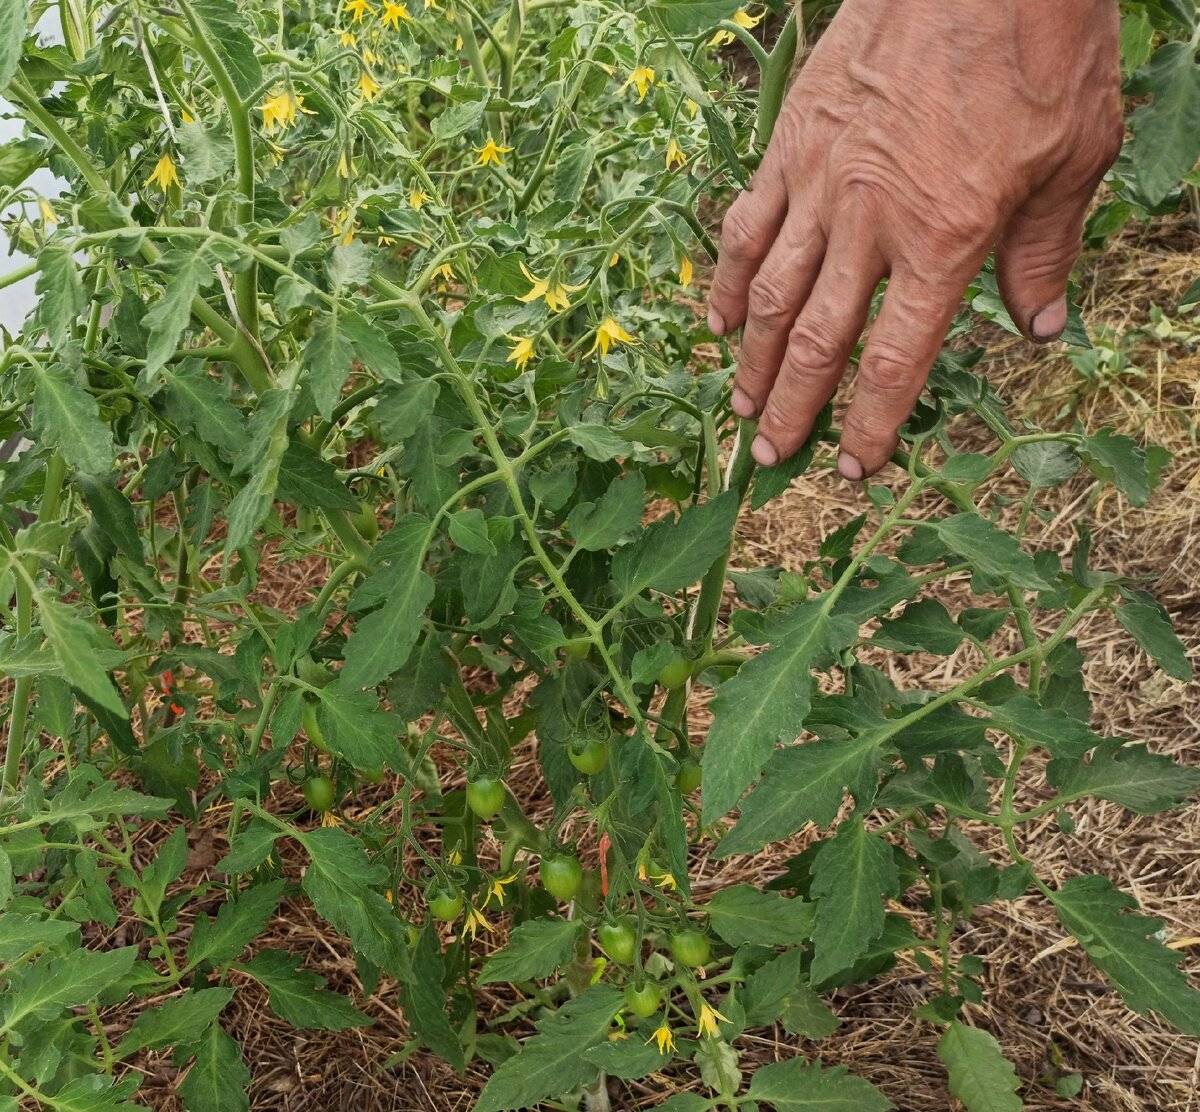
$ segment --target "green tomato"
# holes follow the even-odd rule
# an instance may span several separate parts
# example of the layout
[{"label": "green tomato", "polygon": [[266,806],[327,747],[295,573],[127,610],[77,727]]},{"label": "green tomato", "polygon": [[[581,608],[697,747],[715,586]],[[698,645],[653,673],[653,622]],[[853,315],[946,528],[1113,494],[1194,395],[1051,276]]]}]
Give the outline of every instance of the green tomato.
[{"label": "green tomato", "polygon": [[316,812],[325,813],[332,809],[336,801],[336,791],[334,783],[327,775],[316,775],[307,779],[303,786],[303,795],[310,808]]},{"label": "green tomato", "polygon": [[577,856],[570,853],[561,853],[541,859],[540,873],[542,886],[559,902],[568,902],[576,896],[582,883],[583,871]]},{"label": "green tomato", "polygon": [[707,936],[701,931],[689,928],[674,933],[670,938],[670,947],[672,955],[679,964],[693,968],[704,965],[711,956],[711,945]]},{"label": "green tomato", "polygon": [[568,757],[573,766],[580,772],[586,775],[595,775],[604,769],[609,760],[609,742],[602,738],[592,737],[575,739],[568,745]]},{"label": "green tomato", "polygon": [[303,703],[302,718],[302,723],[304,731],[312,745],[322,752],[328,752],[328,746],[317,720],[314,704],[305,699]]},{"label": "green tomato", "polygon": [[702,772],[701,765],[694,759],[689,757],[680,762],[675,778],[676,786],[682,795],[689,795],[700,787],[702,780]]},{"label": "green tomato", "polygon": [[639,1018],[647,1018],[655,1014],[661,1005],[662,997],[662,990],[658,985],[652,982],[645,982],[639,986],[631,982],[624,988],[624,998],[625,1004],[629,1011]]},{"label": "green tomato", "polygon": [[461,892],[454,889],[440,889],[427,894],[427,899],[430,913],[435,919],[445,922],[451,922],[457,919],[463,909],[464,899]]},{"label": "green tomato", "polygon": [[597,932],[597,937],[601,947],[612,960],[623,965],[630,965],[634,961],[637,945],[636,931],[627,920],[621,919],[615,921],[602,923]]},{"label": "green tomato", "polygon": [[574,661],[582,661],[587,659],[592,649],[592,642],[589,638],[579,637],[563,643],[562,649],[567,659]]},{"label": "green tomato", "polygon": [[692,663],[681,655],[677,654],[662,667],[658,676],[658,683],[667,690],[675,690],[682,687],[692,675]]},{"label": "green tomato", "polygon": [[506,793],[503,784],[500,780],[487,776],[478,776],[467,784],[466,796],[469,807],[480,819],[487,821],[499,814],[504,802]]},{"label": "green tomato", "polygon": [[372,543],[378,538],[380,530],[374,507],[367,501],[362,501],[360,505],[359,513],[355,516],[354,523],[357,531],[368,543]]}]

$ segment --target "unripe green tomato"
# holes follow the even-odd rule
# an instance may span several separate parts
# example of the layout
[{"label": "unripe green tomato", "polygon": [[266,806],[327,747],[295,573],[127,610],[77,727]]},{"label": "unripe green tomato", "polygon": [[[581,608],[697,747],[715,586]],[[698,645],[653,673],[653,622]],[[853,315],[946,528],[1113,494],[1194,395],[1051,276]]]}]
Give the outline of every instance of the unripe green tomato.
[{"label": "unripe green tomato", "polygon": [[310,654],[306,653],[299,657],[296,663],[296,670],[299,677],[311,687],[320,688],[326,687],[336,679],[336,675],[325,665],[314,660]]},{"label": "unripe green tomato", "polygon": [[323,752],[328,752],[328,746],[316,718],[315,707],[311,702],[305,700],[303,704],[302,717],[302,724],[306,735],[313,746]]},{"label": "unripe green tomato", "polygon": [[639,986],[631,982],[624,988],[624,998],[625,1004],[629,1011],[639,1018],[647,1018],[655,1014],[661,1005],[662,997],[662,991],[658,985],[652,982],[645,982]]},{"label": "unripe green tomato", "polygon": [[701,765],[694,759],[689,757],[680,762],[676,775],[676,786],[682,795],[689,795],[700,787],[702,780],[702,772]]},{"label": "unripe green tomato", "polygon": [[676,690],[686,684],[692,673],[692,663],[681,655],[677,654],[662,667],[659,673],[658,681],[661,686],[668,690]]},{"label": "unripe green tomato", "polygon": [[556,899],[561,902],[568,902],[574,898],[580,889],[583,876],[583,871],[577,856],[569,853],[562,853],[541,859],[540,873],[542,886]]},{"label": "unripe green tomato", "polygon": [[466,789],[466,796],[469,808],[481,819],[487,821],[499,814],[505,799],[505,790],[502,782],[489,776],[479,776],[469,782]]},{"label": "unripe green tomato", "polygon": [[670,936],[670,947],[672,955],[679,964],[693,968],[704,965],[711,958],[711,945],[708,938],[703,932],[693,929],[684,929]]},{"label": "unripe green tomato", "polygon": [[303,795],[310,808],[316,812],[325,813],[332,809],[336,801],[336,791],[334,783],[327,775],[316,775],[307,779],[303,786]]},{"label": "unripe green tomato", "polygon": [[373,543],[378,537],[380,531],[374,508],[368,501],[363,501],[354,522],[358,532],[368,543]]},{"label": "unripe green tomato", "polygon": [[415,948],[419,943],[421,931],[419,926],[410,921],[405,920],[404,925],[407,943],[411,948]]},{"label": "unripe green tomato", "polygon": [[562,647],[565,656],[571,661],[584,661],[589,656],[592,648],[592,642],[589,638],[579,637],[564,643]]},{"label": "unripe green tomato", "polygon": [[568,757],[573,766],[580,772],[586,775],[595,775],[604,769],[609,760],[609,744],[606,739],[591,737],[574,739],[568,746]]},{"label": "unripe green tomato", "polygon": [[597,931],[597,938],[601,947],[612,960],[623,965],[633,964],[637,945],[636,931],[628,921],[621,919],[614,921],[602,923]]},{"label": "unripe green tomato", "polygon": [[429,913],[436,919],[445,922],[451,922],[457,919],[463,909],[464,900],[461,892],[453,889],[442,889],[429,893],[428,898]]}]

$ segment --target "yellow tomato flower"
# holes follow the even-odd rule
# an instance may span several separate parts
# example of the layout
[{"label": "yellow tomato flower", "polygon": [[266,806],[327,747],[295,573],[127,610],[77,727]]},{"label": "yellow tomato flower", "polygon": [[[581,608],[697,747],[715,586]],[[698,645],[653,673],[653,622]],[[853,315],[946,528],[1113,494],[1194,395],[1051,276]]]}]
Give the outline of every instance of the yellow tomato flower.
[{"label": "yellow tomato flower", "polygon": [[398,3],[391,0],[385,0],[381,20],[383,24],[397,30],[401,21],[411,21],[412,17],[404,3]]},{"label": "yellow tomato flower", "polygon": [[[392,237],[385,234],[379,234],[377,238],[377,243],[381,246],[393,246],[397,241]],[[379,474],[383,475],[384,469],[380,468]]]},{"label": "yellow tomato flower", "polygon": [[379,94],[382,87],[367,70],[363,70],[358,83],[358,89],[364,100],[371,101],[375,99]]},{"label": "yellow tomato flower", "polygon": [[353,166],[352,162],[344,152],[340,156],[337,168],[337,175],[344,179],[349,179],[353,173]]},{"label": "yellow tomato flower", "polygon": [[448,288],[448,283],[455,279],[455,275],[452,267],[450,263],[445,263],[434,270],[433,275],[435,278],[439,279],[438,288],[444,290]]},{"label": "yellow tomato flower", "polygon": [[669,141],[667,146],[665,158],[665,164],[668,171],[686,165],[687,161],[687,157],[673,136]]},{"label": "yellow tomato flower", "polygon": [[426,11],[432,10],[440,12],[441,8],[437,1],[437,0],[424,0],[424,7]]},{"label": "yellow tomato flower", "polygon": [[699,112],[700,108],[697,102],[690,98],[685,99],[685,107],[691,118],[695,118]]},{"label": "yellow tomato flower", "polygon": [[263,120],[263,126],[268,132],[277,129],[286,130],[296,124],[299,113],[315,115],[313,111],[304,108],[302,95],[296,94],[289,90],[274,91],[259,107]]},{"label": "yellow tomato flower", "polygon": [[643,101],[648,91],[655,84],[655,72],[653,68],[645,66],[638,66],[632,72],[622,87],[622,91],[633,85],[637,91],[639,103]]},{"label": "yellow tomato flower", "polygon": [[472,905],[468,903],[464,927],[459,939],[464,941],[469,934],[473,941],[479,928],[491,932],[493,928],[481,912]]},{"label": "yellow tomato flower", "polygon": [[596,329],[593,344],[587,354],[591,354],[599,348],[602,356],[607,356],[611,348],[623,343],[636,342],[635,337],[625,330],[614,317],[606,317]]},{"label": "yellow tomato flower", "polygon": [[508,146],[500,146],[490,135],[483,146],[475,149],[478,156],[478,162],[483,165],[494,165],[498,167],[503,166],[502,155],[511,152],[512,148]]},{"label": "yellow tomato flower", "polygon": [[[747,30],[755,28],[761,21],[766,11],[753,17],[743,8],[739,8],[731,18],[732,22]],[[719,29],[709,41],[709,46],[719,46],[734,42],[734,33],[725,29]]]},{"label": "yellow tomato flower", "polygon": [[523,371],[534,355],[534,343],[532,339],[525,337],[510,337],[516,341],[506,358],[506,362],[514,363],[518,369]]},{"label": "yellow tomato flower", "polygon": [[666,1054],[675,1051],[675,1042],[671,1031],[665,1021],[656,1029],[646,1041],[656,1043],[660,1054]]},{"label": "yellow tomato flower", "polygon": [[448,863],[454,867],[461,865],[463,858],[460,848],[456,848],[452,850],[448,857]]},{"label": "yellow tomato flower", "polygon": [[421,189],[414,187],[409,194],[408,200],[411,207],[415,210],[419,210],[426,202],[430,200],[430,196]]},{"label": "yellow tomato flower", "polygon": [[187,109],[182,109],[180,115],[182,123],[186,125],[194,123],[194,117]]},{"label": "yellow tomato flower", "polygon": [[148,186],[155,185],[165,194],[171,185],[180,186],[181,182],[176,166],[168,154],[163,154],[155,165],[154,169],[144,184]]},{"label": "yellow tomato flower", "polygon": [[339,827],[341,822],[337,815],[332,811],[327,811],[322,814],[320,822],[320,826],[324,828]]},{"label": "yellow tomato flower", "polygon": [[706,1002],[702,1002],[700,1013],[697,1022],[697,1030],[700,1036],[716,1036],[719,1032],[717,1025],[718,1021],[723,1022],[728,1022],[727,1018],[715,1009],[709,1006]]},{"label": "yellow tomato flower", "polygon": [[518,300],[527,303],[543,298],[551,311],[556,312],[570,307],[569,294],[582,289],[582,285],[571,285],[556,279],[553,275],[548,279],[540,279],[535,275],[522,263],[521,268],[526,277],[531,283],[531,289],[525,295],[521,295]]},{"label": "yellow tomato flower", "polygon": [[637,876],[642,883],[652,879],[661,889],[673,891],[678,887],[674,875],[669,872],[655,873],[649,873],[644,860],[638,862]]},{"label": "yellow tomato flower", "polygon": [[357,40],[355,35],[349,31],[343,30],[339,36],[339,41],[342,46],[353,48],[357,46]]},{"label": "yellow tomato flower", "polygon": [[45,225],[53,225],[58,223],[58,217],[50,203],[44,198],[39,198],[38,205],[41,218]]},{"label": "yellow tomato flower", "polygon": [[680,262],[679,271],[679,281],[682,286],[689,286],[692,281],[694,271],[692,262],[689,256],[685,255]]},{"label": "yellow tomato flower", "polygon": [[380,57],[369,48],[364,48],[362,55],[362,60],[365,65],[372,66],[379,64],[381,61]]},{"label": "yellow tomato flower", "polygon": [[351,13],[354,23],[359,23],[363,19],[364,15],[373,13],[375,9],[371,7],[368,0],[345,0],[344,9]]},{"label": "yellow tomato flower", "polygon": [[505,877],[496,877],[491,880],[487,899],[484,904],[485,908],[494,897],[498,906],[503,906],[505,902],[505,887],[517,881],[517,873],[512,873]]},{"label": "yellow tomato flower", "polygon": [[620,261],[621,256],[618,252],[614,252],[610,257],[608,264],[609,268],[615,267]]}]

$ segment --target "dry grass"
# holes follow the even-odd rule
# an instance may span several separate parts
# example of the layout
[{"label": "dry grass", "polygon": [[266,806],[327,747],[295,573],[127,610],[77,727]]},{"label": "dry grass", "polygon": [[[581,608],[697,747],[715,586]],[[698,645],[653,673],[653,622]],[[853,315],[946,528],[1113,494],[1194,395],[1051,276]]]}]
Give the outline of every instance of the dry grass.
[{"label": "dry grass", "polygon": [[[1200,1053],[1197,1044],[1127,1010],[1062,932],[1042,899],[1028,898],[983,910],[954,940],[955,949],[984,957],[987,1006],[970,1010],[972,1021],[995,1032],[1018,1068],[1028,1109],[1186,1112],[1200,1107]],[[1021,341],[996,335],[986,373],[1016,410],[1058,428],[1076,418],[1091,429],[1108,423],[1169,445],[1177,453],[1162,490],[1150,508],[1138,511],[1110,495],[1093,502],[1081,477],[1056,491],[1055,516],[1040,525],[1037,542],[1069,549],[1075,521],[1088,520],[1095,534],[1095,562],[1150,583],[1171,611],[1194,655],[1200,646],[1200,577],[1193,552],[1200,509],[1200,448],[1196,441],[1200,356],[1187,342],[1140,341],[1132,351],[1144,374],[1102,388],[1088,389],[1059,351],[1035,353]],[[264,942],[304,956],[306,965],[354,996],[377,1020],[371,1028],[339,1033],[292,1030],[269,1014],[262,993],[248,981],[224,1021],[241,1043],[252,1072],[252,1107],[283,1112],[455,1112],[468,1109],[487,1075],[477,1063],[462,1077],[423,1052],[389,1067],[386,1061],[405,1046],[406,1028],[390,983],[366,1001],[346,945],[300,904],[282,907]],[[1109,803],[1076,806],[1077,831],[1068,837],[1049,818],[1027,838],[1041,875],[1052,879],[1087,871],[1104,872],[1164,920],[1169,938],[1192,939],[1185,968],[1200,975],[1199,808],[1157,818],[1138,818]],[[903,1110],[951,1109],[930,1026],[914,1019],[911,1010],[932,990],[928,976],[907,959],[875,983],[838,992],[831,1003],[842,1020],[839,1032],[818,1046],[774,1030],[757,1030],[742,1040],[745,1065],[800,1053],[847,1066],[876,1084]],[[1200,716],[1200,689],[1164,679],[1104,621],[1084,625],[1079,640],[1088,658],[1086,680],[1105,732],[1146,740],[1157,750],[1190,762]],[[1088,321],[1124,330],[1146,327],[1152,303],[1171,309],[1195,274],[1200,235],[1182,221],[1127,240],[1090,264]],[[826,469],[804,476],[775,504],[743,521],[737,563],[799,568],[822,534],[860,511],[860,495]],[[808,840],[803,834],[757,858],[693,864],[699,894],[741,879],[765,879]],[[617,1109],[652,1108],[669,1093],[700,1086],[694,1070],[687,1066],[633,1085],[612,1084],[612,1102]],[[320,567],[293,564],[282,574],[264,560],[262,592],[285,611],[310,598]],[[961,661],[902,657],[887,663],[899,684],[945,686]],[[201,879],[223,851],[224,811],[205,814],[195,837],[189,880]],[[157,1110],[173,1112],[178,1073],[168,1059],[148,1058],[141,1100]],[[527,744],[511,776],[514,787],[540,797],[537,771]],[[1072,1102],[1054,1097],[1053,1077],[1076,1069],[1088,1078],[1083,1096]],[[502,991],[484,999],[484,1010],[496,1015],[507,1003]],[[117,1033],[131,1016],[116,1008],[105,1017]],[[702,711],[692,728],[703,733]]]}]

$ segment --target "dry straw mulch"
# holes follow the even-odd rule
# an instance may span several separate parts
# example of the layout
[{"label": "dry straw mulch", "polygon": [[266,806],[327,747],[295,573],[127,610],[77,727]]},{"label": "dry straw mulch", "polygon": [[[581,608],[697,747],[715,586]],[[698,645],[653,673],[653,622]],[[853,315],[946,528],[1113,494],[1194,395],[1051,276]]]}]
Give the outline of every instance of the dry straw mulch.
[{"label": "dry straw mulch", "polygon": [[[1149,327],[1152,304],[1173,313],[1180,295],[1200,271],[1200,236],[1191,217],[1148,230],[1136,230],[1088,265],[1086,318],[1125,334],[1136,371],[1099,387],[1086,384],[1059,350],[1037,352],[1011,336],[991,335],[985,372],[1016,410],[1050,427],[1112,425],[1170,446],[1176,458],[1153,505],[1139,511],[1109,493],[1093,502],[1082,476],[1055,492],[1055,514],[1034,529],[1037,542],[1069,550],[1077,520],[1091,523],[1095,563],[1149,583],[1169,608],[1195,659],[1200,659],[1200,453],[1196,421],[1200,395],[1200,334],[1166,339],[1131,335]],[[1027,1108],[1123,1112],[1200,1110],[1200,1045],[1127,1010],[1062,931],[1042,899],[1032,897],[982,910],[954,940],[955,949],[984,957],[987,1004],[969,1011],[971,1020],[996,1034],[1021,1075]],[[269,1014],[262,994],[249,983],[223,1019],[245,1050],[254,1109],[287,1112],[457,1112],[468,1109],[487,1076],[478,1062],[462,1078],[424,1052],[387,1064],[406,1044],[406,1027],[389,983],[366,1002],[347,945],[301,905],[283,906],[262,943],[287,949],[359,1002],[377,1020],[371,1028],[338,1033],[292,1030]],[[1067,836],[1048,818],[1026,837],[1042,876],[1053,879],[1091,870],[1106,874],[1165,922],[1166,936],[1185,952],[1185,968],[1200,979],[1200,807],[1161,817],[1138,818],[1109,803],[1076,805],[1077,830]],[[838,1033],[816,1045],[777,1030],[759,1030],[742,1040],[744,1065],[800,1054],[848,1066],[880,1087],[902,1111],[918,1112],[953,1108],[934,1049],[935,1032],[911,1013],[932,989],[929,976],[907,958],[878,982],[838,992],[831,1002],[842,1021]],[[1192,764],[1200,719],[1200,687],[1163,679],[1110,622],[1096,619],[1079,632],[1098,725]],[[743,521],[735,563],[799,568],[824,533],[861,511],[859,494],[826,468],[807,474],[780,501]],[[739,880],[765,880],[811,836],[801,835],[763,855],[718,863],[699,858],[693,863],[699,894]],[[693,1071],[686,1067],[631,1085],[611,1083],[616,1109],[652,1108],[670,1093],[700,1085]],[[268,558],[262,568],[264,594],[284,609],[310,599],[321,569],[303,564],[274,567]],[[225,811],[216,807],[198,825],[188,880],[202,880],[224,850]],[[958,660],[902,657],[884,663],[900,684],[939,687],[952,682]],[[178,1072],[168,1060],[149,1057],[139,1064],[146,1074],[141,1099],[156,1110],[175,1112]],[[509,779],[535,803],[543,795],[529,744]],[[1072,1102],[1054,1096],[1053,1077],[1076,1069],[1087,1077],[1083,1094]],[[501,986],[490,986],[481,1003],[485,1016],[500,1014],[513,999]],[[132,1016],[115,1008],[105,1018],[117,1035]],[[1039,794],[1038,778],[1030,775],[1029,799]],[[148,856],[156,832],[146,829]],[[692,725],[702,735],[702,711]]]}]

